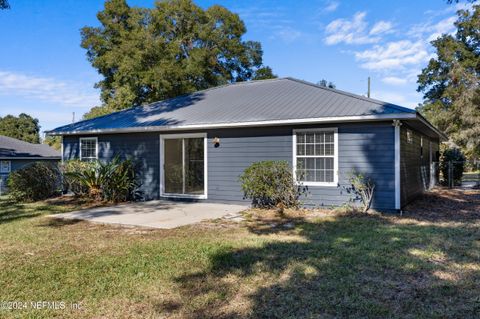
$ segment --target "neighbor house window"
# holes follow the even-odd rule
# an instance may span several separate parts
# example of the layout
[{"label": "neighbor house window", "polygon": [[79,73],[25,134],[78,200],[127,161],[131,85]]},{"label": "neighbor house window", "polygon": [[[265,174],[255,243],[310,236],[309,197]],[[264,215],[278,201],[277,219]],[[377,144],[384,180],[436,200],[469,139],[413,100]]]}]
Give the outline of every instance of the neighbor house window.
[{"label": "neighbor house window", "polygon": [[423,158],[423,137],[420,137],[420,157]]},{"label": "neighbor house window", "polygon": [[85,161],[93,161],[97,159],[98,151],[98,141],[96,137],[91,137],[93,138],[80,138],[80,160]]},{"label": "neighbor house window", "polygon": [[407,129],[406,132],[407,138],[407,142],[410,144],[414,143],[413,142],[413,134],[411,130]]},{"label": "neighbor house window", "polygon": [[10,173],[11,169],[11,161],[9,161],[3,160],[5,161],[0,161],[0,173]]},{"label": "neighbor house window", "polygon": [[318,130],[307,130],[309,131],[299,130],[294,133],[295,148],[294,164],[296,168],[296,177],[298,181],[313,185],[331,185],[336,184],[337,180],[336,174],[337,164],[337,129],[320,129]]}]

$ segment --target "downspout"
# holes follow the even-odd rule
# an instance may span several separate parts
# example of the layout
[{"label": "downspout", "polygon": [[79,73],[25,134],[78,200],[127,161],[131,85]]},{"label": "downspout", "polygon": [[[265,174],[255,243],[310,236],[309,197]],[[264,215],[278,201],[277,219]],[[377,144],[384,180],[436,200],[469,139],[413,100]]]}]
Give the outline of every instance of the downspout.
[{"label": "downspout", "polygon": [[401,169],[400,162],[401,158],[400,153],[400,128],[402,124],[400,120],[393,120],[394,132],[394,141],[395,159],[395,163],[394,167],[395,171],[395,209],[401,213],[401,193],[400,172],[400,167]]}]

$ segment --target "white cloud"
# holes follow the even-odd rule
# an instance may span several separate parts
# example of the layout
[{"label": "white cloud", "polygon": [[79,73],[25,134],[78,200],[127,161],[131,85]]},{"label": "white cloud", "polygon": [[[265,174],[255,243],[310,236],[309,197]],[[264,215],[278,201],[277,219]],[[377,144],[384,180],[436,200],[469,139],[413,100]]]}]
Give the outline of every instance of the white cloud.
[{"label": "white cloud", "polygon": [[328,45],[332,45],[340,43],[351,44],[370,44],[379,42],[381,39],[380,35],[390,33],[393,31],[393,26],[391,22],[382,20],[375,23],[371,29],[366,20],[366,12],[356,12],[351,20],[342,18],[334,20],[327,25],[325,29],[326,37],[324,42]]},{"label": "white cloud", "polygon": [[331,1],[326,4],[326,6],[321,10],[324,12],[330,13],[336,11],[340,4],[339,2],[335,1]]},{"label": "white cloud", "polygon": [[384,45],[375,45],[373,48],[358,52],[355,52],[355,58],[361,62],[361,67],[367,69],[381,71],[379,70],[397,69],[401,69],[408,65],[414,65],[427,61],[430,56],[427,50],[425,43],[422,41],[413,42],[409,40],[402,40],[398,41],[390,42]]},{"label": "white cloud", "polygon": [[402,78],[393,76],[390,76],[382,78],[382,82],[386,83],[387,84],[398,86],[399,85],[404,85],[408,83],[408,81],[406,78]]},{"label": "white cloud", "polygon": [[29,75],[21,73],[0,70],[0,94],[6,96],[19,96],[33,100],[39,100],[69,107],[74,107],[89,108],[100,103],[98,94],[92,93],[92,89],[83,84],[61,81],[51,78]]},{"label": "white cloud", "polygon": [[369,33],[371,35],[375,35],[384,33],[388,33],[392,32],[393,26],[391,22],[387,21],[380,21],[376,23],[375,24],[372,28]]},{"label": "white cloud", "polygon": [[372,98],[398,105],[414,109],[418,105],[418,101],[421,101],[421,95],[416,93],[412,94],[401,94],[397,92],[385,91],[372,91]]}]

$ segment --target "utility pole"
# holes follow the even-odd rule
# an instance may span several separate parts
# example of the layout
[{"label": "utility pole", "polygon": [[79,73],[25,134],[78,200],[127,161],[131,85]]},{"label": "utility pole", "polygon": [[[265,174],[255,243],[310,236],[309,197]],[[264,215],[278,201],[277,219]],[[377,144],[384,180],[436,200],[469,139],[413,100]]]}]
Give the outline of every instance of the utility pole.
[{"label": "utility pole", "polygon": [[72,112],[72,123],[75,123],[75,112]]},{"label": "utility pole", "polygon": [[371,80],[369,76],[368,79],[368,84],[367,97],[370,98],[371,84]]}]

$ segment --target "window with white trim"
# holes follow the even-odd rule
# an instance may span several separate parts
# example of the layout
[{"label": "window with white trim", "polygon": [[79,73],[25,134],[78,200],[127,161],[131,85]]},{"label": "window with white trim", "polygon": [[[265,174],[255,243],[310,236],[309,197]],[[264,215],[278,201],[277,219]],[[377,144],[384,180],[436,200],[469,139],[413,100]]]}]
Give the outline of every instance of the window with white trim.
[{"label": "window with white trim", "polygon": [[328,183],[335,183],[335,165],[336,147],[335,138],[336,130],[313,130],[311,131],[306,131],[296,132],[296,176],[298,181],[305,182]]},{"label": "window with white trim", "polygon": [[97,159],[98,149],[98,141],[96,137],[91,137],[93,138],[80,138],[80,160],[83,161],[93,161]]},{"label": "window with white trim", "polygon": [[3,160],[4,161],[0,161],[0,173],[10,173],[11,171],[11,161]]}]

